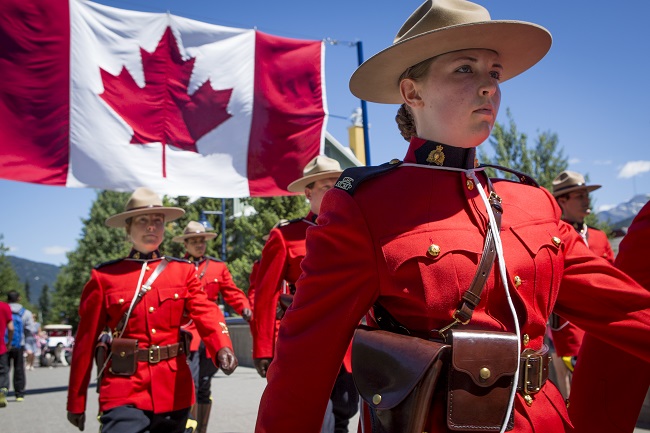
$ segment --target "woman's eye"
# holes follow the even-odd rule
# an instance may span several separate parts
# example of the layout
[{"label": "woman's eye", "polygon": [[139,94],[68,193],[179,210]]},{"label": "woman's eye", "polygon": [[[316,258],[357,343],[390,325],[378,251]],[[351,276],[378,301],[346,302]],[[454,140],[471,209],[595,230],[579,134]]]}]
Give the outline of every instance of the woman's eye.
[{"label": "woman's eye", "polygon": [[469,65],[465,65],[460,67],[456,70],[459,72],[466,73],[471,73],[472,71],[471,67]]},{"label": "woman's eye", "polygon": [[501,74],[499,71],[493,71],[491,72],[490,73],[491,77],[497,80],[500,80]]}]

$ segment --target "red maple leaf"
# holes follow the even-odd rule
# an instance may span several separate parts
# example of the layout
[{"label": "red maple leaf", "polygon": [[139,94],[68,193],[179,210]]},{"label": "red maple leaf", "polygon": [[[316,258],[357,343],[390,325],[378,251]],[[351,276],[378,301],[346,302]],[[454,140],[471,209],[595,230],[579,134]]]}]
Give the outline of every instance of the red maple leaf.
[{"label": "red maple leaf", "polygon": [[188,95],[188,86],[195,59],[183,60],[172,32],[168,26],[153,54],[140,48],[144,73],[145,86],[141,88],[136,83],[127,69],[123,67],[119,75],[115,76],[100,68],[105,91],[99,96],[131,126],[134,132],[130,144],[163,143],[163,177],[166,177],[165,154],[166,144],[188,151],[197,152],[196,141],[232,116],[226,110],[232,93],[232,89],[214,91],[208,78],[192,95]]}]

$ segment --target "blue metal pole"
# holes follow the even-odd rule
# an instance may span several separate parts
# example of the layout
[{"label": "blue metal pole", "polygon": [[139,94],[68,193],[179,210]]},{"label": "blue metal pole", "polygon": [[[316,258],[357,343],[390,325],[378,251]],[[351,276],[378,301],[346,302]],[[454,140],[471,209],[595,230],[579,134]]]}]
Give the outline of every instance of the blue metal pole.
[{"label": "blue metal pole", "polygon": [[[371,165],[370,149],[368,123],[367,106],[365,100],[361,100],[362,118],[363,125],[364,145],[365,157],[366,161],[365,162],[367,166]],[[358,59],[358,63],[360,66],[363,62],[363,50],[361,41],[357,41],[356,43]]]},{"label": "blue metal pole", "polygon": [[221,222],[222,242],[222,251],[221,258],[225,263],[226,259],[226,200],[222,198],[221,201],[222,206],[221,213]]}]

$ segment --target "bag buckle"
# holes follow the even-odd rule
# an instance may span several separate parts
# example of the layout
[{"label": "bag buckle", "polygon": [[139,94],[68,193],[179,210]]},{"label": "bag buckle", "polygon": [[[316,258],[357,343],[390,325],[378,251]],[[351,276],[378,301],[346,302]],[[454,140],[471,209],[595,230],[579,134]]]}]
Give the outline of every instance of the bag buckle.
[{"label": "bag buckle", "polygon": [[160,346],[156,345],[151,345],[148,350],[149,358],[149,363],[154,364],[155,364],[161,361],[161,359]]},{"label": "bag buckle", "polygon": [[448,325],[436,331],[438,332],[438,333],[443,339],[446,343],[446,333],[449,329],[458,324],[465,325],[469,323],[471,319],[464,320],[464,321],[457,317],[457,316],[460,312],[461,311],[457,310],[453,313],[452,317],[454,321]]},{"label": "bag buckle", "polygon": [[[524,350],[525,361],[524,378],[523,390],[522,390],[525,395],[530,395],[538,393],[541,389],[541,387],[543,380],[543,361],[542,356],[534,353],[535,352],[526,354]],[[536,358],[539,363],[537,375],[537,382],[534,386],[530,380],[535,377],[529,374],[530,369],[532,369],[534,365],[530,362],[532,358]]]}]

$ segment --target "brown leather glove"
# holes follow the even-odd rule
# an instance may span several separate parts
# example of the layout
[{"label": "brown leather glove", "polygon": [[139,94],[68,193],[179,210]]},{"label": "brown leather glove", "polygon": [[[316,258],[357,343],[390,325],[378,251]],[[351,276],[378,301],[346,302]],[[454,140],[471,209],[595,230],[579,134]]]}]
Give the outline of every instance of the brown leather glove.
[{"label": "brown leather glove", "polygon": [[252,313],[251,309],[247,308],[244,308],[242,311],[242,318],[248,322],[250,322],[252,318]]},{"label": "brown leather glove", "polygon": [[262,378],[266,378],[267,372],[267,371],[272,360],[272,358],[255,358],[254,360],[253,358],[254,364],[254,365],[258,373]]},{"label": "brown leather glove", "polygon": [[233,351],[228,347],[224,347],[219,350],[217,354],[217,360],[219,366],[226,375],[232,374],[238,365],[238,361]]},{"label": "brown leather glove", "polygon": [[81,431],[84,431],[85,425],[85,413],[73,413],[68,411],[67,414],[67,420]]}]

